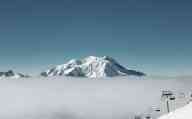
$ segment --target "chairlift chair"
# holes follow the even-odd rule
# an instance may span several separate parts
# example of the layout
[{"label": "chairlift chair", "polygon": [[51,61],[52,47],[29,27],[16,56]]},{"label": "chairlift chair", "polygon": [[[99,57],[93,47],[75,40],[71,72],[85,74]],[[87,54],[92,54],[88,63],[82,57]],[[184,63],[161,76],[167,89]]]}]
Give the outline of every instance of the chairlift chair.
[{"label": "chairlift chair", "polygon": [[174,92],[170,91],[166,90],[168,91],[162,91],[162,96],[167,96],[165,97],[171,96],[174,94],[172,93]]},{"label": "chairlift chair", "polygon": [[152,119],[151,116],[146,116],[145,119]]},{"label": "chairlift chair", "polygon": [[159,109],[154,110],[157,112],[158,112],[162,111]]},{"label": "chairlift chair", "polygon": [[177,98],[173,97],[168,98],[171,100],[175,100]]}]

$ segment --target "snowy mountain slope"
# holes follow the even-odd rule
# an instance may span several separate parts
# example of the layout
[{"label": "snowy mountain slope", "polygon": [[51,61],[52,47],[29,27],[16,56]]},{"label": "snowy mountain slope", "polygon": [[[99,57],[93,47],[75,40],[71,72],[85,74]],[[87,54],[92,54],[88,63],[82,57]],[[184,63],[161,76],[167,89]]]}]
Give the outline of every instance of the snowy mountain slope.
[{"label": "snowy mountain slope", "polygon": [[182,108],[178,109],[175,111],[161,117],[158,119],[192,119],[192,101],[191,103]]},{"label": "snowy mountain slope", "polygon": [[17,78],[28,77],[28,76],[20,73],[16,73],[11,70],[10,70],[6,72],[0,72],[0,79],[3,78]]},{"label": "snowy mountain slope", "polygon": [[63,76],[61,75],[70,76],[80,77],[99,78],[104,77],[123,76],[131,75],[138,76],[142,76],[146,75],[144,73],[133,70],[129,70],[125,68],[112,58],[107,56],[101,57],[90,56],[85,58],[84,59],[78,60],[75,59],[71,60],[65,64],[59,65],[52,68],[46,71],[41,73],[42,76]]}]

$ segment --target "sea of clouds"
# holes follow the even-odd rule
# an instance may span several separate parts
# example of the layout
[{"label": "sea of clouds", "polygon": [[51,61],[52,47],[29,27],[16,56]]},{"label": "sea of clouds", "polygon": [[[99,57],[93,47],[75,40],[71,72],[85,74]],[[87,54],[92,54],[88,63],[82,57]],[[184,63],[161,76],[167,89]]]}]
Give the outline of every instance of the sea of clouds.
[{"label": "sea of clouds", "polygon": [[111,79],[109,78],[97,80],[96,79],[76,78],[65,77],[43,78],[37,78],[19,79],[5,79],[0,80],[0,119],[128,119],[135,114],[144,112],[150,107],[154,105],[158,105],[160,100],[161,92],[163,90],[170,90],[182,92],[187,92],[191,91],[192,84],[192,80],[186,79],[172,79],[168,80],[156,79],[134,79],[133,77],[128,79],[120,77]]}]

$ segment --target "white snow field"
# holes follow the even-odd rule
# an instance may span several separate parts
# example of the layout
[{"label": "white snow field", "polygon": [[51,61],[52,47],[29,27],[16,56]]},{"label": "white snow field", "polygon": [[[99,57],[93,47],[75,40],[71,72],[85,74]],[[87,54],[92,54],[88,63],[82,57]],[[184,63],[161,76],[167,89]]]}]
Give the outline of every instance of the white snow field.
[{"label": "white snow field", "polygon": [[89,56],[81,59],[73,59],[64,64],[55,66],[50,69],[49,69],[46,71],[41,73],[41,75],[46,77],[53,76],[68,76],[79,77],[98,78],[106,77],[123,76],[143,76],[146,74],[135,70],[131,70],[126,68],[122,65],[117,62],[114,58],[107,56],[99,57],[93,56]]},{"label": "white snow field", "polygon": [[47,78],[38,78],[16,79],[0,79],[0,119],[131,119],[134,114],[138,114],[146,111],[150,107],[154,105],[158,105],[160,100],[161,92],[164,89],[182,92],[190,91],[192,84],[192,80],[187,80],[182,79],[178,80],[160,80],[150,79],[146,80],[134,79],[133,77],[129,79],[120,77],[111,79],[111,78],[96,80],[84,78],[58,77],[51,77]]},{"label": "white snow field", "polygon": [[192,101],[191,103],[187,105],[184,107],[180,108],[175,111],[170,113],[167,115],[165,115],[159,118],[160,119],[192,119]]}]

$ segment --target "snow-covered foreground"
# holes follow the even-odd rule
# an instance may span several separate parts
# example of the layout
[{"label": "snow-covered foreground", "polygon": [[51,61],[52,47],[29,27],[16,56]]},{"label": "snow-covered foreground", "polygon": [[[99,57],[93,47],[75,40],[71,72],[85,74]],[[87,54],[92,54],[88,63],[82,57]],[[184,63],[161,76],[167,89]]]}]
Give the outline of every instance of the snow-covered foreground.
[{"label": "snow-covered foreground", "polygon": [[192,119],[192,101],[190,104],[186,105],[186,106],[176,110],[177,111],[172,112],[167,115],[165,115],[159,118],[160,119]]},{"label": "snow-covered foreground", "polygon": [[39,78],[31,79],[31,78],[24,80],[25,79],[20,79],[0,80],[0,119],[129,119],[133,114],[142,112],[146,111],[148,107],[159,104],[161,90],[166,89],[170,89],[174,91],[181,91],[179,92],[189,91],[192,86],[192,80],[135,80],[131,79],[127,80],[88,80],[84,78],[80,79],[63,78],[45,78],[41,79]]}]

